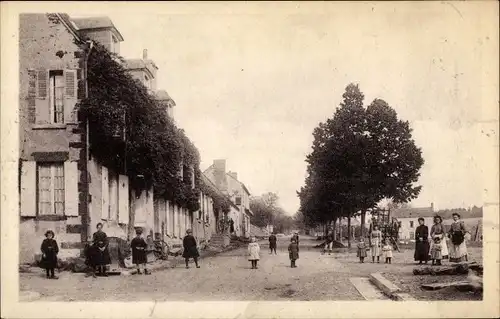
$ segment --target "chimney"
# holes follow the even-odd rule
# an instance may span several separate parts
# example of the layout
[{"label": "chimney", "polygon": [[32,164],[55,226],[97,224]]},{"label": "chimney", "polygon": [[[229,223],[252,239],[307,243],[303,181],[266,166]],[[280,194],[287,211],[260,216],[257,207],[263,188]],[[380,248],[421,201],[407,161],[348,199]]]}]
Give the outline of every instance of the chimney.
[{"label": "chimney", "polygon": [[233,177],[233,178],[237,180],[238,178],[237,179],[238,176],[236,172],[233,172],[229,171],[229,175]]},{"label": "chimney", "polygon": [[433,213],[434,211],[434,203],[431,203],[431,209]]},{"label": "chimney", "polygon": [[147,60],[148,56],[147,58],[147,49],[144,49],[143,52],[143,60]]},{"label": "chimney", "polygon": [[213,161],[214,172],[215,184],[219,190],[223,191],[227,190],[226,169],[226,160],[224,159],[219,159]]}]

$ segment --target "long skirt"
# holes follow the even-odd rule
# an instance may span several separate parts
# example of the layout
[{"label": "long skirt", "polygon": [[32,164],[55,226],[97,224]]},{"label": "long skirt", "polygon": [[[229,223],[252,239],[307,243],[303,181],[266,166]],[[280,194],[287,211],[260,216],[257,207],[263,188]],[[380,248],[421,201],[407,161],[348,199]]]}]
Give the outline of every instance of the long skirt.
[{"label": "long skirt", "polygon": [[450,246],[449,257],[450,262],[461,262],[466,261],[467,254],[467,250],[465,241],[458,245],[454,245],[452,242]]},{"label": "long skirt", "polygon": [[[441,247],[442,245],[441,253],[442,259],[448,259],[449,255],[449,253],[447,241],[447,237],[443,234],[439,235],[436,235],[433,237],[437,237],[439,236],[441,239]],[[434,244],[433,241],[431,241],[430,246],[430,251],[432,251],[432,248]]]},{"label": "long skirt", "polygon": [[111,264],[111,260],[109,252],[108,247],[103,251],[100,250],[96,245],[92,245],[89,249],[89,256],[90,261],[89,266],[93,267],[100,266],[104,266],[110,264]]},{"label": "long skirt", "polygon": [[381,253],[381,251],[380,246],[377,244],[371,246],[371,256],[374,257],[379,257]]},{"label": "long skirt", "polygon": [[417,261],[428,261],[429,259],[430,246],[428,241],[417,241],[416,243],[414,256],[414,260]]},{"label": "long skirt", "polygon": [[357,257],[367,257],[367,253],[366,248],[358,248],[357,251]]}]

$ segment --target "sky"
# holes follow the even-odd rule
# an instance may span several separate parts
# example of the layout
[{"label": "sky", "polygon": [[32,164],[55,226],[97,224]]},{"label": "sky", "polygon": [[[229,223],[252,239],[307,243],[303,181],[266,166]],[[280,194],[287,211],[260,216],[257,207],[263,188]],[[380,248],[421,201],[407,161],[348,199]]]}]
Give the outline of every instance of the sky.
[{"label": "sky", "polygon": [[[291,215],[297,211],[299,203],[296,193],[304,183],[306,167],[305,157],[311,150],[313,129],[321,122],[332,116],[347,85],[352,82],[358,83],[365,96],[366,105],[376,98],[383,98],[397,111],[399,118],[410,121],[416,143],[422,150],[425,162],[419,182],[423,187],[420,196],[410,204],[416,207],[433,205],[438,209],[482,205],[481,144],[476,141],[482,137],[480,122],[484,120],[484,87],[491,84],[485,80],[488,53],[486,49],[497,34],[491,33],[478,6],[456,3],[353,3],[333,2],[295,5],[264,4],[260,6],[221,4],[209,7],[178,3],[146,10],[134,10],[126,6],[109,10],[99,10],[98,15],[108,15],[125,39],[121,44],[121,55],[127,58],[141,58],[143,49],[148,49],[148,55],[158,66],[157,89],[166,89],[177,105],[174,112],[178,125],[184,129],[200,151],[203,169],[211,165],[214,159],[227,159],[227,170],[236,171],[240,179],[255,196],[269,191],[279,194],[281,204]],[[90,15],[80,10],[75,16]]]}]

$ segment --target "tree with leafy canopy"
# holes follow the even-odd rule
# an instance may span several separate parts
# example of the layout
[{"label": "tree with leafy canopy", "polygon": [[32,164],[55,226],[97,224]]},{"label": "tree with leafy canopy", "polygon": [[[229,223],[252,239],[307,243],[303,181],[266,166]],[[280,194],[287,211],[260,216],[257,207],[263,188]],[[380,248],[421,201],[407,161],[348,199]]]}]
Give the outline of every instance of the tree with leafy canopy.
[{"label": "tree with leafy canopy", "polygon": [[[325,221],[325,210],[331,210],[335,217],[348,217],[348,223],[355,212],[361,211],[363,235],[365,230],[365,215],[367,210],[373,207],[384,198],[389,198],[396,202],[405,202],[417,197],[422,186],[415,186],[423,160],[420,150],[412,139],[409,123],[399,120],[395,111],[385,102],[379,99],[374,100],[365,110],[363,106],[364,97],[357,85],[349,84],[343,96],[343,100],[333,117],[317,127],[314,132],[313,150],[307,158],[309,175],[305,186],[299,193],[301,208],[305,215],[316,215],[317,219],[309,219]],[[341,207],[340,211],[331,209]]]}]

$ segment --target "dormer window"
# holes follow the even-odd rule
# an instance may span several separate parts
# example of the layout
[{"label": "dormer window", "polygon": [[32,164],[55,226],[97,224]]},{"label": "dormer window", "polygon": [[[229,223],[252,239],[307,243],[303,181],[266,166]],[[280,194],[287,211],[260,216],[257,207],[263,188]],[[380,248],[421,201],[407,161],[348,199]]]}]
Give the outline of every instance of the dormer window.
[{"label": "dormer window", "polygon": [[119,42],[117,38],[113,35],[111,35],[112,39],[111,44],[111,52],[118,54],[119,54]]},{"label": "dormer window", "polygon": [[151,82],[148,76],[146,74],[144,77],[144,84],[148,90],[151,90]]}]

